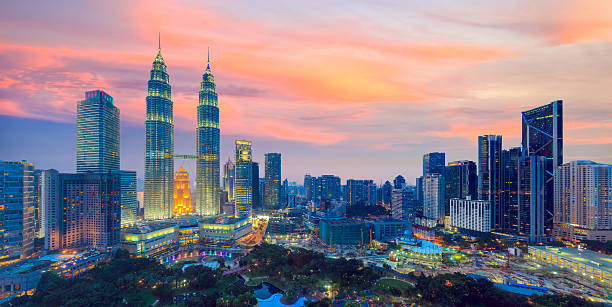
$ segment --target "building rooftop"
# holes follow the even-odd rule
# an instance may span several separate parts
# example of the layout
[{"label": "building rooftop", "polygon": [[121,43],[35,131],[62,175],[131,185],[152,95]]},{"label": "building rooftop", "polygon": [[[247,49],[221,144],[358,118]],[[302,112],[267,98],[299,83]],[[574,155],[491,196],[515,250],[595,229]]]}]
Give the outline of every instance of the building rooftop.
[{"label": "building rooftop", "polygon": [[162,229],[178,226],[176,221],[157,221],[155,222],[138,223],[132,226],[124,227],[121,228],[121,233],[138,234],[143,234],[148,233]]},{"label": "building rooftop", "polygon": [[565,258],[581,264],[602,270],[612,274],[612,257],[599,253],[588,250],[575,248],[556,247],[544,246],[529,246],[532,248],[536,249],[557,255],[557,256]]}]

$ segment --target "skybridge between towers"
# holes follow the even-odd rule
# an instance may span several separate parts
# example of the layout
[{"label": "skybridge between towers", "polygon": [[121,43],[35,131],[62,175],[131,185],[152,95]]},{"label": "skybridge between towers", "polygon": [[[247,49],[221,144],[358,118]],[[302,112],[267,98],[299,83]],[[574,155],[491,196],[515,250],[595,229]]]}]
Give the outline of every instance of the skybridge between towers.
[{"label": "skybridge between towers", "polygon": [[198,158],[198,156],[196,155],[175,155],[177,154],[173,155],[173,158],[176,159],[193,160],[197,160]]}]

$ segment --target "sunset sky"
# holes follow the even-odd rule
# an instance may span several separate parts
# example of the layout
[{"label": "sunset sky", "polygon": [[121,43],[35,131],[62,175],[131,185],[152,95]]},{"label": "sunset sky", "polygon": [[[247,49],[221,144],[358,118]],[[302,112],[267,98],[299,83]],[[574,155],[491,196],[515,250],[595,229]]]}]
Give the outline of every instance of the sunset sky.
[{"label": "sunset sky", "polygon": [[[0,160],[30,160],[39,168],[75,172],[76,134],[76,101],[83,99],[86,90],[101,89],[113,96],[121,114],[121,169],[136,170],[143,178],[145,96],[151,65],[157,51],[158,31],[170,78],[175,114],[175,154],[195,153],[195,121],[199,87],[206,61],[207,46],[211,47],[211,63],[219,95],[222,163],[234,154],[233,142],[236,138],[253,140],[254,160],[260,162],[262,178],[264,152],[282,152],[283,177],[302,183],[304,174],[337,174],[343,179],[373,179],[378,183],[402,173],[412,185],[421,170],[422,154],[434,151],[446,152],[447,162],[461,159],[477,160],[477,135],[502,133],[504,148],[519,146],[521,129],[520,112],[559,99],[564,100],[564,160],[586,159],[612,164],[612,1],[367,1],[168,1],[9,1],[0,5]],[[177,160],[176,167],[194,168],[193,162]]]}]

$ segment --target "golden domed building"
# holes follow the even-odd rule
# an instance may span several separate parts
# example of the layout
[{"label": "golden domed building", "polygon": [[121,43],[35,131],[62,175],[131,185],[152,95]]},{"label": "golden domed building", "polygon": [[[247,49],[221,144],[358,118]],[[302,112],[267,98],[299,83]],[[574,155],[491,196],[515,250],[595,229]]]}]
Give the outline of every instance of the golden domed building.
[{"label": "golden domed building", "polygon": [[177,216],[192,213],[191,194],[189,177],[189,173],[183,168],[181,168],[175,173],[174,186],[174,208],[173,212],[175,216]]}]

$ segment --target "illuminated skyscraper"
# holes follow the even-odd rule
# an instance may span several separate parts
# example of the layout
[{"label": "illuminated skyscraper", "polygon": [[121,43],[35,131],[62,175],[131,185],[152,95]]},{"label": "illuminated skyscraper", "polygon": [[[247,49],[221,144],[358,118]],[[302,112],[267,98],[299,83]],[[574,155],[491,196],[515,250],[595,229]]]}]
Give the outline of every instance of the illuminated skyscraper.
[{"label": "illuminated skyscraper", "polygon": [[443,219],[446,213],[444,204],[445,196],[445,187],[443,174],[435,173],[424,176],[423,181],[423,215],[430,219],[438,220]]},{"label": "illuminated skyscraper", "polygon": [[0,161],[0,217],[3,217],[0,226],[0,264],[10,263],[16,260],[28,258],[34,249],[35,225],[34,216],[35,211],[34,200],[34,187],[33,180],[34,164],[24,161],[20,162],[4,161]]},{"label": "illuminated skyscraper", "polygon": [[191,194],[189,176],[188,172],[184,168],[180,168],[175,174],[174,185],[174,208],[173,212],[175,216],[181,215],[188,214],[192,212],[191,198]]},{"label": "illuminated skyscraper", "polygon": [[85,100],[77,102],[77,173],[95,172],[98,173],[114,170],[118,170],[120,166],[120,136],[119,109],[113,105],[113,98],[103,91],[99,90],[85,92]]},{"label": "illuminated skyscraper", "polygon": [[477,199],[478,196],[477,191],[478,184],[477,179],[477,169],[475,161],[462,160],[458,161],[449,162],[445,169],[445,183],[446,187],[445,204],[444,202],[446,215],[450,215],[450,199],[454,198],[467,199],[468,195],[472,199]]},{"label": "illuminated skyscraper", "polygon": [[137,210],[137,175],[135,171],[118,170],[112,172],[119,175],[120,185],[120,193],[121,215],[121,226],[127,226],[132,225],[136,222]]},{"label": "illuminated skyscraper", "polygon": [[236,140],[235,143],[236,148],[235,167],[235,178],[234,189],[235,207],[234,214],[236,218],[245,217],[252,217],[252,173],[252,144],[250,141],[240,140]]},{"label": "illuminated skyscraper", "polygon": [[265,178],[264,201],[264,209],[279,209],[281,202],[281,153],[265,153]]},{"label": "illuminated skyscraper", "polygon": [[228,157],[228,161],[224,164],[223,181],[223,190],[228,193],[228,198],[229,202],[233,202],[234,200],[234,188],[235,170],[235,166],[233,162]]},{"label": "illuminated skyscraper", "polygon": [[216,89],[213,75],[210,68],[210,57],[208,61],[203,77],[199,94],[199,102],[197,108],[196,148],[198,157],[196,168],[196,201],[195,212],[200,215],[216,215],[220,213],[220,195],[219,186],[220,168],[219,153],[220,147],[219,112]]},{"label": "illuminated skyscraper", "polygon": [[423,176],[431,174],[441,174],[444,178],[445,172],[445,153],[441,152],[434,152],[423,155]]},{"label": "illuminated skyscraper", "polygon": [[502,135],[484,135],[478,137],[478,189],[479,199],[489,201],[490,205],[490,211],[492,216],[490,219],[491,225],[491,229],[496,230],[501,229],[505,223],[504,218],[506,210],[502,201],[503,177],[502,152]]},{"label": "illuminated skyscraper", "polygon": [[144,172],[145,178],[144,187],[145,219],[164,219],[172,216],[173,203],[174,145],[173,104],[171,100],[171,89],[165,63],[159,47],[157,56],[154,60],[148,83],[148,93],[146,99],[146,112],[145,127],[146,131],[145,144],[145,165]]},{"label": "illuminated skyscraper", "polygon": [[553,227],[554,197],[554,182],[553,173],[563,162],[563,101],[559,100],[527,111],[522,112],[522,154],[526,160],[533,155],[545,157],[544,174],[544,178],[545,182],[544,187],[544,200],[543,221],[546,235],[550,235]]}]

